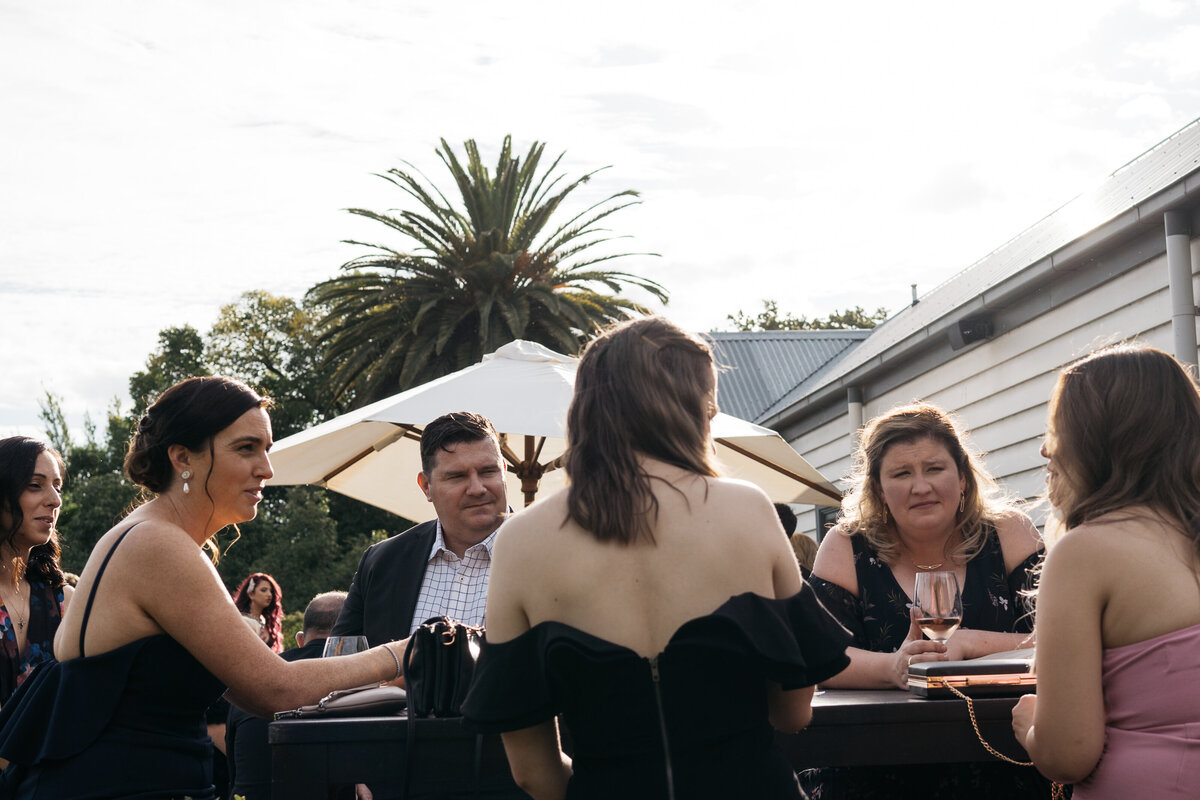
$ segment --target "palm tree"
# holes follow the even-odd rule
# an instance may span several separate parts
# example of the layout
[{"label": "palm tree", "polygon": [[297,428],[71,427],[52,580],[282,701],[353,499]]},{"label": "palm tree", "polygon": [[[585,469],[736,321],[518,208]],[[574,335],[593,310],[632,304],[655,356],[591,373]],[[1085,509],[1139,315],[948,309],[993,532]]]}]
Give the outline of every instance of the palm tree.
[{"label": "palm tree", "polygon": [[617,239],[598,225],[613,213],[640,202],[636,191],[626,190],[607,197],[560,223],[551,223],[566,197],[600,170],[592,171],[564,185],[564,175],[554,173],[563,155],[538,174],[545,144],[534,142],[523,161],[512,155],[511,137],[505,137],[494,176],[484,167],[474,140],[465,142],[465,168],[443,138],[437,154],[455,179],[462,203],[458,209],[417,170],[390,169],[384,177],[416,201],[416,209],[383,214],[355,207],[349,212],[383,223],[416,245],[408,250],[348,240],[375,250],[341,266],[347,273],[313,286],[309,298],[327,307],[322,336],[339,394],[353,391],[358,405],[466,367],[501,345],[520,337],[572,354],[601,326],[648,312],[642,305],[616,294],[627,286],[638,287],[665,303],[669,293],[657,282],[626,272],[603,269],[601,263],[635,254],[592,251],[593,247]]}]

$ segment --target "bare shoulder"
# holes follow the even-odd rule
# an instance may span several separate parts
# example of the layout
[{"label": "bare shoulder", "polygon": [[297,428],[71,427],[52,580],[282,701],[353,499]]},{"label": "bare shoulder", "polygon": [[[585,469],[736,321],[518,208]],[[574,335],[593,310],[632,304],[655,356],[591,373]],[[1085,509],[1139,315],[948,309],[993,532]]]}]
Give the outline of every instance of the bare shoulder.
[{"label": "bare shoulder", "polygon": [[820,543],[813,567],[813,575],[841,586],[857,597],[858,591],[857,574],[855,569],[853,548],[848,530],[840,524],[830,530]]},{"label": "bare shoulder", "polygon": [[995,527],[1004,557],[1006,570],[1010,572],[1031,555],[1043,548],[1043,540],[1029,516],[1013,508],[1002,512],[995,520]]}]

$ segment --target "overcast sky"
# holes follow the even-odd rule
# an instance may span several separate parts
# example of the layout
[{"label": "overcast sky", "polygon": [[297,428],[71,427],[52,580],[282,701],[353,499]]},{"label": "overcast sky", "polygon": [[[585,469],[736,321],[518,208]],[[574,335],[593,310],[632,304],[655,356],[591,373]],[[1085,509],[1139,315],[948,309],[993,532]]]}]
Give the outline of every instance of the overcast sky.
[{"label": "overcast sky", "polygon": [[775,299],[784,311],[812,316],[855,305],[897,311],[910,301],[912,283],[927,292],[1200,115],[1200,2],[862,2],[850,4],[744,0],[735,6],[617,0],[600,5],[556,2],[233,1],[0,0],[0,309],[4,380],[0,382],[0,433],[37,431],[38,401],[48,390],[60,396],[75,426],[86,411],[99,420],[114,397],[128,405],[127,384],[167,326],[190,324],[205,332],[222,305],[255,288],[296,297],[362,251],[340,240],[392,241],[382,227],[347,215],[345,208],[393,209],[403,197],[375,174],[409,160],[443,187],[449,182],[434,152],[439,140],[477,139],[489,163],[508,132],[520,153],[540,139],[571,176],[610,164],[579,200],[633,187],[644,203],[610,218],[634,249],[662,254],[622,265],[665,284],[673,297],[663,312],[695,331],[727,328],[726,315]]}]

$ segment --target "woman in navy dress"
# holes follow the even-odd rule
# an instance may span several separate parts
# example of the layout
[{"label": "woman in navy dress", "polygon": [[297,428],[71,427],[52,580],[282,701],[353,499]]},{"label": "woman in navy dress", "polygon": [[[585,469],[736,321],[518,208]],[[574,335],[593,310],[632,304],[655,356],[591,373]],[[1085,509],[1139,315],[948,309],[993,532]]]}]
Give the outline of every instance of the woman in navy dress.
[{"label": "woman in navy dress", "polygon": [[[222,527],[254,519],[265,483],[273,475],[268,454],[273,437],[265,399],[243,384],[223,377],[190,378],[165,391],[140,420],[125,461],[126,474],[146,491],[148,499],[98,541],[79,579],[77,600],[68,607],[53,644],[58,661],[43,665],[26,681],[0,713],[0,756],[11,763],[0,782],[0,796],[27,800],[123,798],[215,798],[211,768],[212,744],[206,733],[204,712],[228,686],[229,699],[252,713],[269,716],[275,711],[313,703],[331,691],[399,677],[400,655],[392,644],[333,660],[283,661],[245,624],[204,549]],[[146,578],[150,576],[169,576],[168,587]]]}]

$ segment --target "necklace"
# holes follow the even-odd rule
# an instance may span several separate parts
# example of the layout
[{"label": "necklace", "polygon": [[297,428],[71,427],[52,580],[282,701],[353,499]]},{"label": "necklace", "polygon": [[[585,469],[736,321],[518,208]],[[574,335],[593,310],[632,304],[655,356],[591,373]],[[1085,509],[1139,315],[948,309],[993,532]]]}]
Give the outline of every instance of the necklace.
[{"label": "necklace", "polygon": [[[15,617],[16,621],[17,630],[23,630],[27,621],[16,613],[16,608],[12,607],[7,609],[11,617]],[[16,592],[18,599],[22,599],[22,596],[20,588],[20,582],[19,579],[15,586],[14,591]]]},{"label": "necklace", "polygon": [[939,562],[935,564],[921,564],[910,560],[911,564],[918,569],[930,571],[940,568],[946,562]]}]

